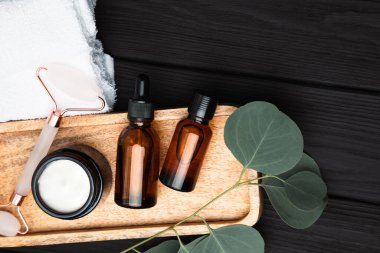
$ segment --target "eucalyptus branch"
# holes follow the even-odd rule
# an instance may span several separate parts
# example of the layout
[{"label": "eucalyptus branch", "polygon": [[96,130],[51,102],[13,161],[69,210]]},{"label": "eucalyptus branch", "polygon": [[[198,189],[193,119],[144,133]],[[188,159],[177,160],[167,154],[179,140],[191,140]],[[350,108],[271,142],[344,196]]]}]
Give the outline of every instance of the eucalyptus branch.
[{"label": "eucalyptus branch", "polygon": [[170,226],[163,230],[158,232],[150,237],[121,252],[121,253],[125,253],[134,250],[138,247],[167,232],[171,230],[173,230],[176,234],[178,238],[179,236],[175,228],[183,223],[184,223],[189,220],[196,217],[201,219],[205,224],[211,233],[213,231],[205,219],[201,216],[198,214],[203,210],[229,192],[241,186],[246,185],[259,185],[258,181],[262,179],[271,177],[274,178],[279,179],[279,178],[275,176],[267,175],[261,177],[250,179],[245,181],[241,181],[243,175],[247,168],[248,167],[243,167],[241,175],[240,175],[238,180],[231,186],[210,200],[205,204],[190,215],[178,222],[173,225]]}]

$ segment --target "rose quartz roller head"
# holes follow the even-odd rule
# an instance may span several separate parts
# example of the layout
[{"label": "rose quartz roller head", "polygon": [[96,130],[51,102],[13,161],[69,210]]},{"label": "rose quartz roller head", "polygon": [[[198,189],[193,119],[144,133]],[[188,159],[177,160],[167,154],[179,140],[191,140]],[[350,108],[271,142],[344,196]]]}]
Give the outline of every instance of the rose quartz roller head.
[{"label": "rose quartz roller head", "polygon": [[[21,227],[19,220],[16,217],[13,213],[6,211],[0,211],[0,235],[5,236],[16,236],[18,233],[23,234],[27,233],[28,230],[25,221],[22,216],[19,208],[17,208],[20,218],[24,224],[25,228],[26,229],[22,232],[20,231]],[[7,205],[1,206],[3,207],[12,205],[10,203]]]},{"label": "rose quartz roller head", "polygon": [[[64,114],[71,111],[75,112],[84,111],[100,111],[104,109],[105,105],[105,101],[101,96],[101,92],[95,80],[77,68],[67,65],[58,63],[54,63],[46,67],[39,67],[36,74],[39,80],[52,101],[54,105],[53,109],[43,128],[36,144],[33,149],[21,175],[19,179],[15,190],[9,203],[5,205],[0,205],[0,220],[0,235],[5,236],[15,236],[18,234],[26,234],[29,229],[25,220],[20,210],[21,203],[31,190],[31,180],[34,172],[38,164],[47,154],[57,133],[60,121]],[[54,91],[62,93],[71,98],[84,103],[99,101],[102,104],[96,108],[68,108],[62,109],[58,107],[57,103],[52,94],[45,81],[54,85]],[[41,71],[45,72],[47,80],[41,77]]]}]

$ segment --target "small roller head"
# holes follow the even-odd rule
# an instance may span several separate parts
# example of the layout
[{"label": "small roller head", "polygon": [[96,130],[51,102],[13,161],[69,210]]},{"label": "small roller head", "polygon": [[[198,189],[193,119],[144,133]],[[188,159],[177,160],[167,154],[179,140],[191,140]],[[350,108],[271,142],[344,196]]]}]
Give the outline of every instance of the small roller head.
[{"label": "small roller head", "polygon": [[16,236],[21,227],[21,226],[17,218],[12,214],[8,212],[4,211],[0,211],[0,235],[3,236],[9,237],[14,236]]}]

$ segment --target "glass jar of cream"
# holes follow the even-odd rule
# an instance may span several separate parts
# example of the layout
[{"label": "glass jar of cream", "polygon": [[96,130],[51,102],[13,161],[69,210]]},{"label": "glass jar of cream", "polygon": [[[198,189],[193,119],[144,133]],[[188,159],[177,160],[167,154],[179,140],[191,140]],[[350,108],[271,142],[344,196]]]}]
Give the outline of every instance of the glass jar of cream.
[{"label": "glass jar of cream", "polygon": [[101,198],[103,190],[103,181],[99,166],[94,159],[84,152],[73,148],[67,148],[58,150],[47,155],[39,164],[33,176],[32,183],[32,190],[34,198],[39,207],[46,213],[54,217],[62,219],[76,219],[84,216],[91,212],[97,205]]}]

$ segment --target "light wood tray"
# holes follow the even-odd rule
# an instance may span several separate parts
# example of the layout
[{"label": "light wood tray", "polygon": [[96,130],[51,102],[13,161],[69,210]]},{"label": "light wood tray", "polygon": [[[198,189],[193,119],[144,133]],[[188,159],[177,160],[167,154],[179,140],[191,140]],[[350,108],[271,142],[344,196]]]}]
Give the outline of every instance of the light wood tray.
[{"label": "light wood tray", "polygon": [[[148,237],[187,216],[235,182],[239,175],[242,166],[233,156],[224,143],[223,132],[225,123],[228,117],[236,108],[229,106],[219,106],[214,119],[210,122],[213,132],[213,136],[195,190],[190,193],[183,193],[172,190],[159,183],[158,202],[156,206],[150,209],[133,210],[120,207],[114,203],[114,181],[117,140],[119,134],[127,125],[127,113],[122,113],[69,117],[63,119],[60,129],[51,149],[51,151],[68,146],[82,144],[91,146],[98,150],[108,159],[111,169],[102,171],[105,179],[105,187],[102,200],[92,213],[80,219],[70,221],[57,219],[49,216],[39,209],[31,195],[26,198],[22,206],[22,211],[30,227],[30,231],[26,236],[8,237],[0,237],[0,247],[26,246],[122,239]],[[18,178],[45,121],[46,120],[32,120],[0,123],[0,203],[7,203],[13,191]],[[258,186],[250,186],[237,189],[215,202],[201,213],[210,223],[213,228],[236,223],[250,225],[254,225],[259,218],[261,211],[261,198]],[[178,121],[187,115],[186,109],[157,110],[154,125],[161,139],[161,163],[162,163],[175,127]],[[192,220],[177,228],[179,233],[185,235],[207,233],[207,228],[198,220]],[[247,172],[256,177],[256,172],[251,170]],[[166,236],[173,235],[167,232]]]}]

